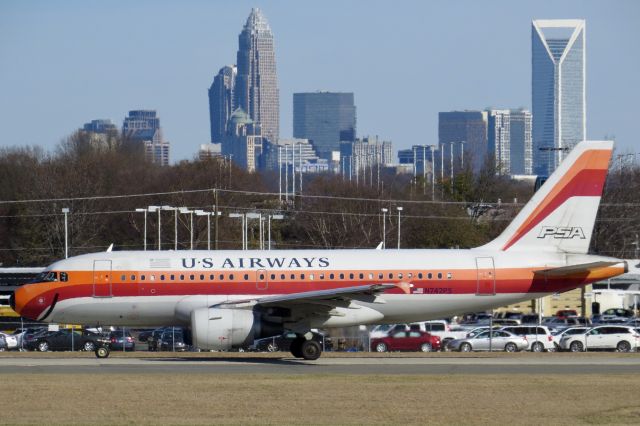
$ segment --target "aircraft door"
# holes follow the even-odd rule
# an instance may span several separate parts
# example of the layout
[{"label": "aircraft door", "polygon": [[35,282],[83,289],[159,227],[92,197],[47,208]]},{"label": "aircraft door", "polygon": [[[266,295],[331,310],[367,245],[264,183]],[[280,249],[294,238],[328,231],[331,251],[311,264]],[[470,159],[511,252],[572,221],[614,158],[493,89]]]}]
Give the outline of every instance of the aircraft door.
[{"label": "aircraft door", "polygon": [[94,260],[93,265],[93,297],[112,297],[112,260]]},{"label": "aircraft door", "polygon": [[477,275],[477,295],[496,295],[495,289],[496,287],[495,278],[495,274],[494,259],[491,257],[476,257]]},{"label": "aircraft door", "polygon": [[256,289],[260,291],[264,291],[268,289],[268,272],[264,269],[260,269],[256,271]]}]

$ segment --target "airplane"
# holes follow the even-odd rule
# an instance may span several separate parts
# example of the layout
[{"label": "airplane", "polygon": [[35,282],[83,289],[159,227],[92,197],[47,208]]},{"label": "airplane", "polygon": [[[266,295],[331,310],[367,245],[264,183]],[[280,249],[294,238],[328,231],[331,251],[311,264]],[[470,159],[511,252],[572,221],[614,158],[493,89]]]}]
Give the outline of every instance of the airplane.
[{"label": "airplane", "polygon": [[[293,332],[297,334],[290,351],[295,357],[313,361],[321,356],[322,348],[311,337],[310,329],[372,324],[416,322],[494,308],[572,289],[628,272],[628,266],[624,260],[587,254],[613,148],[612,141],[583,141],[577,145],[501,234],[494,240],[480,247],[468,249],[230,250],[126,251],[86,254],[58,261],[46,268],[37,282],[21,286],[11,298],[10,304],[21,316],[39,321],[91,325],[122,325],[142,327],[174,325],[190,328],[193,345],[203,350],[227,350],[244,346],[257,339]],[[98,357],[108,356],[108,352],[95,352]]]}]

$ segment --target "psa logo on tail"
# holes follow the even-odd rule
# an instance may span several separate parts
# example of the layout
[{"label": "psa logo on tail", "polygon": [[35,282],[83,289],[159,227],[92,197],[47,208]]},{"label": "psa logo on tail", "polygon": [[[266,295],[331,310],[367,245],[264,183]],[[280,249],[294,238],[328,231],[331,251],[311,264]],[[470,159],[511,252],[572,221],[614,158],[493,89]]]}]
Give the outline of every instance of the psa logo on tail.
[{"label": "psa logo on tail", "polygon": [[540,233],[537,238],[543,239],[550,236],[556,239],[571,239],[576,238],[585,239],[585,236],[582,227],[565,227],[547,226],[543,226]]}]

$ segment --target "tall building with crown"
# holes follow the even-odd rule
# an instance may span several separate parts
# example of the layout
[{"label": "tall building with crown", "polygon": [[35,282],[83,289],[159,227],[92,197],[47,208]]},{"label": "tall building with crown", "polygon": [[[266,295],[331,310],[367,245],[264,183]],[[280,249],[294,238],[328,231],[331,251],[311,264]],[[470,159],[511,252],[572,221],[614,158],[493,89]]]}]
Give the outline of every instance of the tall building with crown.
[{"label": "tall building with crown", "polygon": [[277,80],[275,55],[273,34],[267,21],[260,9],[253,8],[239,36],[239,48],[237,54],[237,75],[235,85],[235,103],[234,108],[242,108],[253,122],[260,124],[263,137],[272,142],[277,141],[279,136],[279,94]]},{"label": "tall building with crown", "polygon": [[534,173],[549,176],[575,145],[586,138],[586,81],[585,20],[532,20],[532,125]]}]

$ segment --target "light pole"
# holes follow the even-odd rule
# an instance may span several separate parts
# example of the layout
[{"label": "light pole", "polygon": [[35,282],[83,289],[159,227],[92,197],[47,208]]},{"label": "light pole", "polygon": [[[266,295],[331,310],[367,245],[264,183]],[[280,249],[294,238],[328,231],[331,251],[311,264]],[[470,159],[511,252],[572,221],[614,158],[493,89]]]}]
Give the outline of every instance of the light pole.
[{"label": "light pole", "polygon": [[231,213],[230,212],[229,217],[234,218],[241,218],[242,232],[241,236],[242,240],[242,249],[245,250],[245,223],[246,219],[245,214],[237,213]]},{"label": "light pole", "polygon": [[382,248],[385,249],[386,249],[386,214],[388,211],[388,209],[386,208],[382,208],[381,210],[383,214],[383,243]]},{"label": "light pole", "polygon": [[207,216],[207,250],[210,250],[211,236],[211,225],[210,221],[212,213],[210,212],[206,212],[202,210],[195,210],[195,214],[198,216]]},{"label": "light pole", "polygon": [[148,210],[145,208],[136,208],[135,211],[138,212],[144,212],[144,230],[143,243],[144,251],[148,250],[147,249],[147,214]]},{"label": "light pole", "polygon": [[401,213],[403,209],[403,207],[399,206],[397,207],[398,215],[398,249],[400,249],[401,243],[400,244],[401,238]]},{"label": "light pole", "polygon": [[277,215],[268,215],[268,250],[271,250],[271,221],[272,219],[276,220],[280,220],[284,219],[284,216],[279,214],[275,214]]},{"label": "light pole", "polygon": [[193,226],[193,217],[194,211],[190,210],[186,207],[180,207],[179,209],[180,213],[185,214],[189,214],[190,216],[190,250],[193,250],[194,243]]},{"label": "light pole", "polygon": [[177,251],[178,239],[177,222],[178,214],[178,210],[177,208],[172,206],[165,205],[160,208],[165,211],[174,211],[174,250]]},{"label": "light pole", "polygon": [[62,208],[62,213],[64,214],[65,228],[65,258],[68,258],[68,214],[70,210],[69,208]]},{"label": "light pole", "polygon": [[162,250],[161,249],[161,207],[159,206],[148,206],[148,211],[151,212],[158,212],[158,251]]},{"label": "light pole", "polygon": [[[245,227],[248,227],[248,219],[261,219],[261,213],[246,213],[245,216],[246,216],[245,223]],[[246,247],[248,250],[248,230],[245,230],[245,233]],[[295,177],[294,180],[295,182]]]}]

